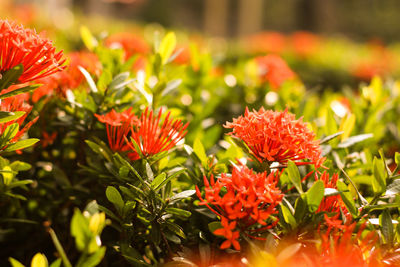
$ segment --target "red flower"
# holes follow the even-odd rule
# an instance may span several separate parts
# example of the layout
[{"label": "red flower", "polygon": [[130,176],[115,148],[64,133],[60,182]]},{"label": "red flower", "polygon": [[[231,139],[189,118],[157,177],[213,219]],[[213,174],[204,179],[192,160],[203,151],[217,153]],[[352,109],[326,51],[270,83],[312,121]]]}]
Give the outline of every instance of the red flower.
[{"label": "red flower", "polygon": [[[296,120],[294,115],[285,111],[281,112],[277,112],[270,110],[266,110],[262,108],[258,111],[250,112],[246,107],[245,115],[238,118],[234,118],[232,122],[227,122],[224,127],[233,129],[230,135],[239,138],[245,142],[254,156],[261,162],[277,162],[284,164],[289,160],[294,161],[297,165],[306,164],[314,164],[318,167],[323,163],[324,159],[321,155],[321,149],[319,145],[319,141],[315,140],[315,135],[301,119]],[[311,162],[298,162],[306,159]]]},{"label": "red flower", "polygon": [[65,98],[67,89],[74,89],[80,86],[84,80],[84,77],[79,68],[82,67],[86,70],[91,74],[96,75],[100,75],[102,66],[98,58],[94,53],[86,52],[75,52],[68,55],[69,60],[68,65],[64,71],[56,73],[50,76],[38,80],[38,82],[44,84],[40,88],[36,89],[32,96],[32,101],[35,103],[44,96],[48,96],[54,93]]},{"label": "red flower", "polygon": [[381,266],[376,264],[379,262],[379,249],[373,249],[377,244],[379,238],[375,231],[372,231],[363,237],[361,236],[363,231],[365,228],[365,224],[360,227],[356,235],[352,236],[356,226],[356,222],[348,224],[342,229],[333,229],[333,232],[329,229],[325,234],[321,235],[322,242],[320,251],[318,256],[313,259],[320,264],[316,266],[355,266],[359,267],[374,266]]},{"label": "red flower", "polygon": [[24,99],[18,96],[13,96],[15,97],[10,97],[2,100],[0,106],[0,111],[4,111],[11,112],[22,111],[26,113],[19,118],[5,123],[0,123],[0,135],[2,135],[8,126],[14,123],[18,123],[20,127],[18,132],[13,138],[10,142],[13,143],[17,142],[21,138],[24,133],[28,131],[31,126],[37,121],[38,117],[35,118],[24,126],[22,129],[21,126],[28,115],[32,109],[32,106],[24,102]]},{"label": "red flower", "polygon": [[226,249],[232,246],[237,250],[240,250],[240,245],[238,241],[237,240],[239,237],[239,231],[232,232],[233,228],[234,230],[236,226],[236,221],[229,222],[226,218],[222,217],[221,220],[221,225],[224,227],[218,229],[213,232],[215,235],[219,235],[225,237],[227,240],[222,243],[220,247],[222,249]]},{"label": "red flower", "polygon": [[127,144],[125,140],[126,137],[129,133],[131,129],[132,125],[136,124],[138,123],[138,119],[135,115],[131,108],[123,112],[119,113],[113,109],[108,113],[104,115],[100,115],[96,114],[95,115],[98,120],[106,125],[108,141],[110,147],[113,151],[120,152],[124,152],[129,150],[129,146]]},{"label": "red flower", "polygon": [[292,44],[294,52],[298,55],[302,57],[306,57],[316,52],[320,43],[319,37],[312,33],[299,31],[300,32],[295,32],[291,37]]},{"label": "red flower", "polygon": [[280,33],[276,32],[261,32],[263,33],[258,33],[247,38],[246,43],[247,46],[250,51],[250,52],[259,53],[274,53],[279,54],[285,49],[286,43],[287,41],[285,36]]},{"label": "red flower", "polygon": [[[271,216],[277,213],[276,207],[281,202],[283,195],[276,185],[279,179],[279,173],[255,173],[250,169],[245,166],[234,167],[232,175],[223,173],[215,183],[213,175],[209,181],[204,176],[205,192],[205,196],[203,200],[199,188],[196,186],[197,194],[201,201],[200,205],[205,205],[214,213],[221,218],[223,229],[213,232],[218,235],[222,235],[228,240],[221,244],[222,249],[229,248],[232,244],[236,249],[240,248],[236,241],[239,236],[240,231],[252,238],[261,239],[259,237],[252,235],[252,232],[257,232],[273,227],[277,221],[268,224],[267,221]],[[234,228],[239,231],[234,232]],[[256,228],[261,225],[264,227]]]},{"label": "red flower", "polygon": [[145,41],[134,35],[130,33],[116,33],[118,34],[111,35],[106,41],[106,46],[113,48],[121,48],[124,50],[125,54],[125,59],[128,59],[133,56],[139,54],[139,55],[143,55],[147,54],[150,50],[149,46],[148,45]]},{"label": "red flower", "polygon": [[[154,116],[152,111],[147,108],[141,115],[139,122],[132,127],[131,132],[131,137],[138,145],[140,149],[140,153],[146,157],[157,154],[164,151],[167,151],[174,147],[179,141],[183,139],[187,132],[185,131],[188,125],[187,122],[184,126],[181,120],[174,120],[170,118],[170,111],[162,121],[161,120],[162,111],[160,110],[157,116]],[[128,144],[133,152],[130,156],[131,160],[136,160],[140,158],[138,152],[130,141]]]},{"label": "red flower", "polygon": [[276,55],[271,54],[266,56],[260,57],[255,58],[260,70],[260,77],[262,82],[269,82],[274,89],[279,88],[284,81],[295,78],[295,74],[289,67],[285,61],[280,57]]},{"label": "red flower", "polygon": [[62,51],[56,53],[55,49],[51,41],[38,35],[34,30],[24,28],[6,20],[0,20],[0,74],[3,74],[10,69],[20,64],[23,64],[23,72],[18,81],[19,83],[23,83],[38,79],[50,75],[63,69],[62,64],[66,61],[61,57],[63,56]]}]

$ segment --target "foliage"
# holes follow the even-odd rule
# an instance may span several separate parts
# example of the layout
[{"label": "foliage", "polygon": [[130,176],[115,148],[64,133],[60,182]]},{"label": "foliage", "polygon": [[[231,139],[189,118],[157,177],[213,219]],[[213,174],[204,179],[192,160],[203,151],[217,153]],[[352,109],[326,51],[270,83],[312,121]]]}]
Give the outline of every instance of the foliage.
[{"label": "foliage", "polygon": [[[400,131],[400,83],[376,77],[367,85],[333,91],[328,88],[318,91],[308,88],[279,56],[256,55],[272,51],[251,51],[249,44],[235,54],[226,54],[223,62],[213,50],[194,41],[185,47],[175,33],[155,34],[151,42],[129,33],[107,36],[94,34],[87,27],[80,27],[81,41],[70,46],[80,48],[66,54],[67,68],[26,84],[21,83],[25,62],[0,71],[1,98],[0,127],[0,204],[2,208],[0,219],[0,242],[7,245],[0,255],[14,266],[23,266],[21,262],[37,266],[76,266],[117,265],[148,266],[209,266],[215,264],[240,264],[244,266],[284,265],[333,266],[338,263],[359,266],[396,266],[400,241],[399,211]],[[302,50],[303,56],[313,56]],[[310,64],[320,64],[308,58]]]}]

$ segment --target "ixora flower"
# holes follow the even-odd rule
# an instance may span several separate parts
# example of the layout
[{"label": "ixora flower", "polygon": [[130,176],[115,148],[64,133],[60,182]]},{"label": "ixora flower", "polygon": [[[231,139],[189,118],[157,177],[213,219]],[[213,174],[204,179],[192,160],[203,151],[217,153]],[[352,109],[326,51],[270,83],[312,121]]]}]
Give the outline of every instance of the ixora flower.
[{"label": "ixora flower", "polygon": [[[141,156],[146,157],[157,154],[161,152],[171,150],[186,134],[186,130],[188,123],[184,125],[180,120],[172,120],[169,112],[162,121],[162,110],[161,109],[156,117],[147,107],[140,117],[136,117],[131,108],[123,112],[119,113],[113,110],[104,115],[95,114],[98,120],[106,125],[109,145],[112,150],[118,152],[127,152],[127,156],[132,160],[139,160]],[[134,141],[136,144],[131,143]],[[130,141],[128,137],[132,139]]]},{"label": "ixora flower", "polygon": [[[345,228],[344,221],[351,221],[352,217],[340,196],[341,195],[333,195],[331,196],[325,196],[321,202],[317,212],[325,212],[324,216],[325,220],[325,223],[328,227],[328,229],[333,228]],[[324,171],[319,179],[324,182],[324,188],[327,189],[331,188],[332,189],[337,189],[336,183],[337,183],[339,176],[338,174],[333,174],[331,178],[328,173]],[[338,219],[342,214],[345,216],[345,220]]]},{"label": "ixora flower", "polygon": [[[300,118],[296,120],[295,115],[290,113],[286,110],[282,112],[278,112],[262,108],[258,111],[254,110],[251,113],[246,107],[245,115],[238,118],[234,118],[232,122],[227,122],[224,127],[234,129],[229,134],[244,141],[249,148],[251,153],[261,162],[266,162],[268,163],[277,162],[284,165],[289,160],[295,161],[296,165],[310,164],[314,164],[318,167],[323,163],[324,159],[321,154],[321,149],[319,145],[319,141],[315,139],[315,135]],[[302,160],[310,160],[306,162],[302,162]]]},{"label": "ixora flower", "polygon": [[327,230],[324,234],[321,234],[322,243],[318,255],[314,256],[310,255],[317,264],[315,266],[355,266],[359,267],[370,266],[384,266],[379,264],[380,260],[379,249],[375,248],[378,243],[379,237],[375,231],[371,231],[365,235],[362,235],[366,225],[364,224],[360,226],[355,236],[353,234],[356,227],[356,222],[352,223],[348,223],[344,228],[340,229],[336,228]]},{"label": "ixora flower", "polygon": [[13,112],[22,111],[26,113],[17,119],[3,123],[0,123],[0,134],[2,136],[7,127],[14,123],[18,124],[20,128],[16,135],[12,139],[9,143],[15,143],[21,138],[24,133],[28,131],[31,126],[37,121],[39,117],[34,118],[33,120],[29,122],[21,129],[21,126],[32,109],[33,108],[29,104],[25,103],[23,98],[19,96],[14,96],[2,100],[0,106],[0,111]]},{"label": "ixora flower", "polygon": [[18,79],[18,83],[24,83],[38,79],[47,76],[64,69],[63,63],[65,62],[62,51],[56,52],[54,47],[51,41],[38,35],[34,30],[28,29],[6,20],[0,20],[0,74],[2,75],[10,69],[18,65],[22,64],[23,68],[23,72]]},{"label": "ixora flower", "polygon": [[276,207],[282,201],[283,195],[277,186],[280,172],[273,172],[268,175],[267,172],[259,173],[255,173],[250,169],[245,166],[235,166],[231,175],[223,173],[220,178],[215,181],[212,175],[209,182],[204,176],[205,194],[204,199],[198,187],[196,186],[197,195],[201,201],[199,205],[205,205],[214,213],[221,218],[221,223],[223,227],[214,231],[214,235],[220,235],[228,239],[221,244],[222,250],[232,246],[239,251],[240,245],[237,240],[240,232],[252,238],[261,239],[255,235],[259,232],[270,228],[277,224],[277,218],[272,219],[272,215],[277,213]]},{"label": "ixora flower", "polygon": [[[179,141],[183,139],[187,132],[186,130],[188,123],[184,125],[181,120],[175,120],[170,117],[170,113],[169,111],[162,121],[162,110],[160,109],[157,116],[151,111],[147,107],[141,115],[138,123],[132,126],[131,133],[131,138],[136,144],[129,142],[128,144],[133,153],[128,156],[133,160],[138,160],[141,156],[147,157],[172,149]],[[141,151],[137,151],[138,148]]]},{"label": "ixora flower", "polygon": [[123,112],[119,113],[113,109],[108,113],[104,115],[100,115],[96,114],[95,115],[98,120],[106,125],[108,142],[111,149],[116,152],[122,152],[130,150],[130,149],[125,140],[125,138],[129,133],[133,125],[139,123],[138,119],[131,108]]},{"label": "ixora flower", "polygon": [[260,76],[262,82],[268,82],[271,84],[272,88],[276,89],[280,87],[282,83],[288,80],[294,79],[296,77],[295,73],[291,70],[285,61],[280,57],[276,55],[270,54],[271,55],[257,57],[255,60],[259,68]]}]

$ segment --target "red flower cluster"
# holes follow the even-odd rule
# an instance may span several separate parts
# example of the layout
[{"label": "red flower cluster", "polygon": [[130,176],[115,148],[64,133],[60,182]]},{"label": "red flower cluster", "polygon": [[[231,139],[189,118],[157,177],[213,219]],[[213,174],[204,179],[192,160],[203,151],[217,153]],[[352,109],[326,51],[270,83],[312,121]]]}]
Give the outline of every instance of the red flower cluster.
[{"label": "red flower cluster", "polygon": [[63,65],[64,61],[62,51],[56,53],[55,49],[51,41],[38,35],[34,30],[24,28],[14,23],[4,20],[0,20],[0,74],[4,74],[8,70],[22,63],[24,69],[22,74],[18,80],[19,83],[23,83],[38,79],[50,75],[63,69]]},{"label": "red flower cluster", "polygon": [[[328,229],[332,228],[344,228],[343,220],[338,219],[341,215],[342,211],[345,216],[347,221],[352,220],[352,216],[348,211],[340,196],[341,195],[335,195],[331,196],[326,196],[321,202],[317,212],[325,212],[331,215],[326,214],[324,215],[326,224],[328,225]],[[334,174],[331,178],[326,171],[322,173],[320,178],[324,183],[324,188],[328,188],[337,189],[336,184],[338,180],[339,176],[338,174]]]},{"label": "red flower cluster", "polygon": [[18,132],[10,142],[13,143],[17,142],[21,138],[24,133],[28,131],[31,126],[37,121],[38,117],[35,118],[24,126],[22,129],[21,126],[32,109],[33,108],[29,104],[25,103],[23,98],[18,96],[13,96],[15,97],[10,97],[2,100],[0,106],[0,111],[4,111],[11,112],[22,111],[26,113],[17,119],[7,122],[0,124],[0,135],[2,135],[8,126],[14,123],[18,123],[20,127]]},{"label": "red flower cluster", "polygon": [[[250,233],[261,231],[272,227],[276,224],[277,220],[269,224],[266,222],[272,215],[277,213],[276,207],[282,201],[283,195],[277,186],[279,178],[279,173],[255,173],[250,169],[245,166],[234,167],[231,175],[223,173],[219,179],[215,181],[212,175],[210,181],[204,176],[205,192],[205,196],[203,200],[199,189],[196,185],[197,194],[201,201],[200,205],[205,205],[213,212],[220,217],[223,228],[215,230],[214,234],[224,236],[227,240],[222,243],[221,248],[225,249],[232,246],[239,251],[240,245],[237,240],[241,231],[248,236],[254,238],[258,238]],[[262,228],[254,228],[258,225],[262,225]]]},{"label": "red flower cluster", "polygon": [[280,57],[276,55],[272,55],[262,56],[264,57],[258,57],[255,59],[259,67],[260,71],[260,77],[262,82],[269,82],[274,89],[279,88],[284,81],[295,78],[295,74],[289,67],[285,61]]},{"label": "red flower cluster", "polygon": [[[110,147],[113,151],[127,152],[128,157],[132,160],[136,160],[140,159],[140,154],[147,157],[172,149],[186,134],[186,130],[188,123],[184,125],[181,120],[172,120],[169,112],[161,122],[162,111],[160,110],[157,116],[154,116],[152,111],[147,108],[141,115],[139,120],[133,113],[132,109],[129,109],[121,113],[119,113],[114,110],[105,115],[101,115],[95,114],[99,121],[106,124],[108,140]],[[141,151],[137,151],[135,145],[128,140],[128,137],[132,138],[138,146]]]},{"label": "red flower cluster", "polygon": [[[270,110],[266,110],[262,108],[258,111],[250,112],[246,107],[245,115],[238,118],[234,118],[232,122],[228,122],[223,126],[234,130],[229,134],[242,140],[246,143],[253,155],[261,162],[277,162],[284,164],[289,160],[294,161],[297,165],[306,164],[314,164],[318,167],[323,163],[324,159],[321,155],[321,149],[319,145],[319,141],[315,140],[315,135],[301,119],[296,120],[295,115],[287,112],[287,110],[281,112],[277,112]],[[307,162],[298,162],[306,159],[311,161]]]},{"label": "red flower cluster", "polygon": [[362,233],[365,228],[365,223],[360,227],[355,237],[353,237],[353,233],[356,227],[356,222],[348,224],[342,229],[337,229],[329,230],[321,236],[322,242],[321,250],[318,257],[314,258],[318,262],[317,266],[334,266],[332,267],[351,266],[363,267],[370,266],[381,266],[379,263],[379,250],[373,249],[379,238],[376,232],[369,232],[366,236],[362,237]]}]

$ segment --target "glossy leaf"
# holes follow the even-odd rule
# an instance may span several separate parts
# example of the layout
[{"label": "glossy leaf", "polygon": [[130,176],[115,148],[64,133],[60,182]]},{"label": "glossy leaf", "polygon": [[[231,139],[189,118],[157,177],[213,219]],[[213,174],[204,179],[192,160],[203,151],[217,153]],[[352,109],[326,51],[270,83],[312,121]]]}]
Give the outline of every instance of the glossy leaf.
[{"label": "glossy leaf", "polygon": [[324,185],[323,181],[319,180],[313,184],[313,185],[306,193],[306,197],[308,208],[308,210],[312,213],[316,212],[324,196]]}]

